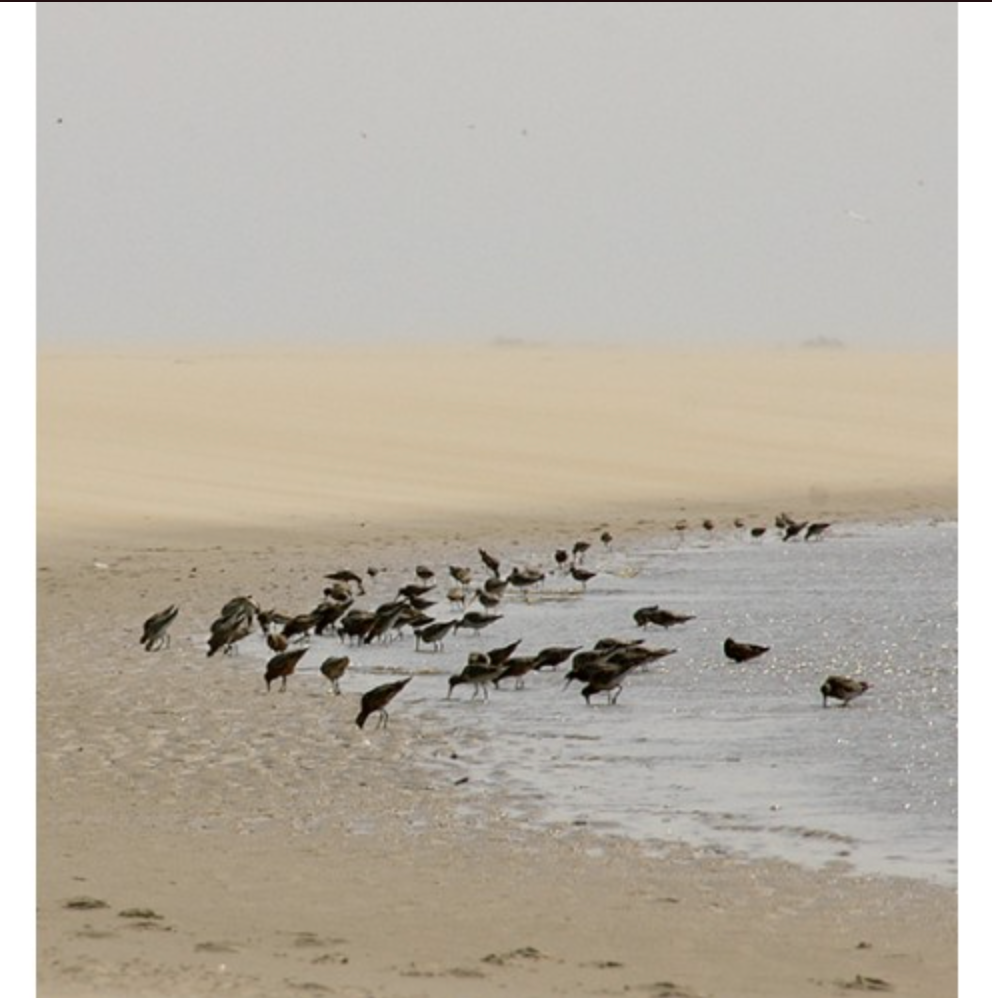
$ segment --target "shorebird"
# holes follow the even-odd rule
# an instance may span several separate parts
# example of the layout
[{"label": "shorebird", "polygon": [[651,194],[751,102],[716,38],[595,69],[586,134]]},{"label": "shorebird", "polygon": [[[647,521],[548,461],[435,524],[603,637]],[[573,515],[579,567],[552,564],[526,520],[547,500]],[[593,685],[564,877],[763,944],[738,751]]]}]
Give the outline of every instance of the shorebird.
[{"label": "shorebird", "polygon": [[832,675],[827,678],[820,688],[820,692],[823,698],[823,706],[826,707],[830,698],[841,700],[841,705],[846,707],[852,701],[871,688],[871,683],[864,681],[842,676]]},{"label": "shorebird", "polygon": [[503,618],[501,614],[492,614],[473,611],[468,611],[461,616],[455,623],[455,631],[464,628],[474,631],[477,635],[484,628]]},{"label": "shorebird", "polygon": [[289,650],[278,653],[267,662],[265,673],[265,679],[267,691],[271,689],[271,683],[276,679],[281,679],[280,693],[285,691],[288,677],[293,674],[298,663],[308,650],[307,646]]},{"label": "shorebird", "polygon": [[538,659],[536,654],[527,656],[512,656],[502,666],[493,680],[493,685],[498,688],[500,681],[511,678],[515,680],[514,688],[518,690],[523,689],[526,675],[536,668]]},{"label": "shorebird", "polygon": [[694,619],[695,615],[681,614],[661,608],[657,605],[638,608],[633,613],[635,623],[640,627],[645,627],[649,624],[654,624],[666,628],[676,625],[686,623]]},{"label": "shorebird", "polygon": [[356,607],[348,610],[339,621],[336,629],[340,639],[360,640],[364,637],[375,618],[375,613],[370,610]]},{"label": "shorebird", "polygon": [[769,646],[763,646],[758,644],[742,642],[738,642],[728,636],[724,643],[724,652],[727,657],[738,663],[750,660],[756,658],[770,650]]},{"label": "shorebird", "polygon": [[489,700],[488,687],[499,675],[503,668],[503,664],[495,665],[491,662],[489,655],[483,652],[473,652],[469,654],[467,663],[460,672],[449,677],[448,683],[449,687],[447,696],[450,700],[454,687],[470,682],[473,686],[472,700],[476,698],[481,690],[484,700]]},{"label": "shorebird", "polygon": [[480,547],[478,551],[481,559],[486,567],[492,574],[493,578],[499,578],[500,570],[500,560]]},{"label": "shorebird", "polygon": [[461,585],[466,586],[471,584],[472,576],[471,570],[469,567],[449,565],[449,573],[454,580]]},{"label": "shorebird", "polygon": [[569,561],[571,556],[567,550],[560,548],[554,552],[554,559],[560,571],[564,571],[566,565]]},{"label": "shorebird", "polygon": [[409,676],[404,679],[380,685],[367,692],[362,696],[360,710],[356,718],[355,722],[359,728],[363,728],[366,721],[371,714],[376,713],[380,715],[377,727],[384,727],[388,725],[388,713],[385,708],[399,692],[405,687],[413,676]]},{"label": "shorebird", "polygon": [[785,524],[783,535],[783,540],[788,541],[800,535],[804,529],[808,526],[808,521],[797,522],[793,521]]},{"label": "shorebird", "polygon": [[226,655],[236,648],[236,643],[249,634],[252,630],[254,618],[258,611],[258,607],[250,597],[235,597],[222,607],[220,616],[211,623],[211,632],[208,641],[207,658],[222,649]]},{"label": "shorebird", "polygon": [[764,526],[758,526],[751,528],[750,533],[752,537],[757,538],[762,537],[765,533],[767,528]]},{"label": "shorebird", "polygon": [[356,586],[358,595],[364,595],[365,591],[362,579],[357,573],[347,569],[343,569],[334,572],[325,574],[325,578],[348,584],[352,584]]},{"label": "shorebird", "polygon": [[443,646],[443,638],[457,625],[457,618],[445,621],[433,621],[414,631],[418,651],[422,643],[432,644],[434,651],[442,650]]},{"label": "shorebird", "polygon": [[816,522],[810,523],[806,529],[804,539],[808,541],[812,538],[821,537],[831,524],[828,522]]},{"label": "shorebird", "polygon": [[603,693],[607,693],[607,700],[609,704],[615,704],[623,687],[623,681],[627,673],[637,666],[634,664],[608,664],[593,672],[580,693],[586,701],[587,705],[591,706],[591,696]]},{"label": "shorebird", "polygon": [[144,646],[146,651],[153,651],[163,647],[168,647],[171,641],[168,630],[178,614],[178,606],[170,605],[165,609],[154,614],[144,621],[142,635],[139,642]]},{"label": "shorebird", "polygon": [[581,584],[583,591],[585,590],[588,582],[595,577],[598,573],[592,570],[583,568],[573,564],[570,569],[570,573],[573,578]]},{"label": "shorebird", "polygon": [[545,579],[545,573],[539,569],[533,568],[527,568],[521,569],[514,566],[507,578],[509,584],[519,589],[524,591],[528,588],[541,582]]},{"label": "shorebird", "polygon": [[588,541],[581,540],[574,543],[572,549],[573,562],[581,563],[585,552],[588,551],[591,545]]},{"label": "shorebird", "polygon": [[600,539],[602,543],[605,547],[609,547],[612,544],[613,536],[609,530],[604,530],[600,535]]},{"label": "shorebird", "polygon": [[557,669],[558,666],[565,663],[574,653],[580,650],[580,646],[569,647],[563,646],[549,646],[540,650],[537,654],[537,663],[535,667],[538,670],[545,668]]},{"label": "shorebird", "polygon": [[287,651],[289,645],[289,641],[284,634],[266,631],[266,643],[271,650],[275,652]]},{"label": "shorebird", "polygon": [[508,644],[485,652],[491,664],[495,666],[501,666],[505,664],[513,654],[520,644],[522,639],[518,639]]},{"label": "shorebird", "polygon": [[420,564],[415,567],[415,574],[422,583],[428,583],[435,579],[435,573],[433,569],[426,565]]},{"label": "shorebird", "polygon": [[350,658],[347,656],[330,656],[324,660],[320,667],[320,671],[328,680],[335,694],[340,694],[340,689],[339,682],[350,663]]}]

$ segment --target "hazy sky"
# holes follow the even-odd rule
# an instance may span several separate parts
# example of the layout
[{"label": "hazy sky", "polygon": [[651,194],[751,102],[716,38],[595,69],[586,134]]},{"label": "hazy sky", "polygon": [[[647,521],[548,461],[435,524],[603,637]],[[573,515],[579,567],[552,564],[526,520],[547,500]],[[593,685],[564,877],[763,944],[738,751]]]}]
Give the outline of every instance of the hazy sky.
[{"label": "hazy sky", "polygon": [[743,338],[790,343],[828,336],[850,343],[954,344],[957,324],[957,5],[953,3],[484,3],[70,3],[37,4],[38,321],[41,341],[204,337],[429,338],[702,341]]}]

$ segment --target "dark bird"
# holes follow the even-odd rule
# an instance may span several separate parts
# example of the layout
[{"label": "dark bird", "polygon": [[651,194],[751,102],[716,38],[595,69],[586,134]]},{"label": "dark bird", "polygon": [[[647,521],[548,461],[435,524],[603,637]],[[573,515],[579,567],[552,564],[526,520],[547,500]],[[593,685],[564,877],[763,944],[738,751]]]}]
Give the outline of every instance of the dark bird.
[{"label": "dark bird", "polygon": [[350,658],[347,656],[330,656],[324,660],[320,667],[320,671],[330,683],[335,694],[340,694],[340,689],[339,682],[350,663]]},{"label": "dark bird", "polygon": [[493,577],[498,578],[500,573],[500,560],[481,548],[478,549],[480,557],[487,569],[491,572]]},{"label": "dark bird", "polygon": [[846,707],[853,700],[865,693],[871,686],[870,682],[834,675],[828,677],[820,687],[824,707],[828,706],[828,699],[836,699],[841,701],[841,705]]},{"label": "dark bird", "polygon": [[235,597],[222,608],[220,616],[212,622],[208,646],[207,657],[210,657],[220,650],[227,654],[236,648],[236,643],[252,632],[254,618],[258,611],[258,607],[250,597]]},{"label": "dark bird", "polygon": [[579,646],[570,647],[564,646],[549,646],[540,650],[537,654],[537,663],[535,667],[538,670],[545,668],[557,669],[558,666],[564,664],[575,652],[579,651]]},{"label": "dark bird", "polygon": [[609,530],[604,530],[600,535],[600,539],[602,543],[605,547],[609,547],[613,540],[613,536]]},{"label": "dark bird", "polygon": [[783,540],[788,541],[800,535],[807,526],[809,521],[796,522],[794,521],[786,524],[783,533]]},{"label": "dark bird", "polygon": [[573,561],[581,562],[586,551],[588,551],[591,546],[588,541],[581,540],[574,543],[572,549]]},{"label": "dark bird", "polygon": [[171,641],[168,630],[178,614],[178,606],[170,605],[165,609],[154,614],[144,621],[142,635],[139,642],[144,646],[146,651],[153,651],[163,647],[168,647]]},{"label": "dark bird", "polygon": [[376,713],[380,715],[377,727],[388,725],[388,713],[385,709],[398,693],[405,687],[413,676],[409,676],[404,679],[380,685],[367,692],[362,696],[360,709],[355,722],[359,728],[363,728],[366,721],[371,714]]},{"label": "dark bird", "polygon": [[541,582],[545,579],[545,573],[539,569],[533,568],[523,568],[513,567],[507,578],[509,584],[521,590],[524,590]]},{"label": "dark bird", "polygon": [[275,652],[279,652],[286,651],[289,646],[289,641],[285,634],[268,631],[266,633],[266,643],[271,650]]},{"label": "dark bird", "polygon": [[267,691],[271,689],[271,683],[276,679],[281,679],[280,692],[285,691],[288,677],[293,674],[298,663],[308,650],[308,647],[300,647],[278,653],[267,662],[265,673],[265,679]]},{"label": "dark bird", "polygon": [[676,625],[686,623],[694,619],[695,615],[683,614],[663,609],[656,605],[639,608],[632,613],[637,626],[642,627],[652,624],[666,628]]},{"label": "dark bird", "polygon": [[415,567],[415,574],[422,583],[427,583],[431,581],[435,578],[435,573],[433,569],[428,566],[422,564]]},{"label": "dark bird", "polygon": [[702,521],[702,527],[708,531],[712,531],[715,527],[715,522],[711,519],[707,518]]},{"label": "dark bird", "polygon": [[500,666],[506,663],[516,650],[520,644],[522,639],[518,639],[508,644],[491,650],[485,653],[492,664],[496,666]]},{"label": "dark bird", "polygon": [[593,672],[580,693],[586,701],[587,705],[591,706],[591,696],[606,692],[608,704],[615,704],[623,687],[623,681],[629,671],[637,666],[635,664],[608,664]]},{"label": "dark bird", "polygon": [[764,646],[757,644],[742,642],[738,642],[733,639],[728,637],[724,643],[724,652],[727,657],[738,663],[750,660],[756,658],[770,650],[769,646]]},{"label": "dark bird", "polygon": [[503,618],[502,615],[468,611],[461,616],[455,623],[455,630],[457,631],[464,628],[477,632]]},{"label": "dark bird", "polygon": [[829,528],[830,523],[820,521],[811,523],[807,526],[804,538],[807,541],[816,537],[821,537],[824,532]]},{"label": "dark bird", "polygon": [[567,550],[560,548],[555,551],[554,556],[555,561],[560,570],[563,571],[565,566],[569,561],[571,556]]},{"label": "dark bird", "polygon": [[416,639],[416,646],[419,651],[422,642],[431,645],[435,651],[441,650],[443,646],[443,638],[456,626],[458,618],[445,621],[433,621],[414,631]]},{"label": "dark bird", "polygon": [[598,573],[592,570],[581,567],[573,564],[570,569],[570,573],[573,579],[580,583],[584,591],[588,582],[595,577]]},{"label": "dark bird", "polygon": [[347,569],[342,569],[332,573],[324,574],[325,578],[348,584],[352,584],[356,586],[358,595],[364,595],[365,591],[362,579],[357,573]]},{"label": "dark bird", "polygon": [[758,538],[762,537],[765,533],[767,528],[763,526],[758,526],[751,528],[750,533],[753,538]]},{"label": "dark bird", "polygon": [[537,654],[528,656],[514,656],[508,659],[502,666],[500,670],[493,680],[493,685],[498,688],[499,684],[502,680],[511,678],[515,680],[514,688],[518,690],[523,689],[525,677],[537,667]]},{"label": "dark bird", "polygon": [[467,663],[460,672],[449,677],[448,683],[449,687],[447,698],[450,698],[454,688],[465,683],[471,683],[473,687],[472,699],[476,698],[481,691],[484,700],[488,700],[488,686],[500,675],[504,664],[494,665],[487,654],[483,652],[473,652],[469,654]]}]

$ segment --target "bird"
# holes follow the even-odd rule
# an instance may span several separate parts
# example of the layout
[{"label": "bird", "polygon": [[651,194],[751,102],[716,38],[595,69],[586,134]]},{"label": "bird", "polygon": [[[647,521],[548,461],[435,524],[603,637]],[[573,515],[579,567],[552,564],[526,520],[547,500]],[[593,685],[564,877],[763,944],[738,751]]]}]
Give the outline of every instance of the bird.
[{"label": "bird", "polygon": [[426,584],[435,578],[435,573],[433,569],[426,565],[420,564],[415,567],[415,574],[421,582]]},{"label": "bird", "polygon": [[459,673],[450,676],[448,682],[449,687],[447,696],[450,700],[454,687],[470,682],[473,686],[472,700],[476,698],[481,690],[484,700],[489,700],[488,687],[500,674],[503,668],[503,663],[495,665],[491,662],[489,655],[483,652],[471,652],[468,657],[468,662]]},{"label": "bird", "polygon": [[786,523],[783,533],[783,540],[788,541],[800,535],[804,529],[808,526],[808,521],[803,521],[799,522],[794,521]]},{"label": "bird", "polygon": [[524,680],[527,675],[536,668],[538,660],[537,655],[511,656],[502,666],[493,680],[493,685],[498,688],[502,680],[511,678],[515,680],[514,688],[519,690],[524,688]]},{"label": "bird", "polygon": [[152,651],[162,647],[167,647],[170,643],[170,636],[167,631],[178,614],[178,606],[173,604],[154,614],[144,621],[142,635],[139,642],[144,646],[146,651]]},{"label": "bird", "polygon": [[623,686],[623,681],[627,673],[639,663],[609,664],[593,671],[580,693],[586,701],[587,705],[591,706],[591,696],[606,692],[608,704],[615,704]]},{"label": "bird", "polygon": [[573,564],[570,569],[570,573],[573,578],[581,584],[583,590],[585,590],[588,582],[595,577],[598,573],[592,570],[581,567]]},{"label": "bird", "polygon": [[604,530],[600,535],[600,539],[602,543],[605,547],[609,547],[613,540],[613,536],[609,530]]},{"label": "bird", "polygon": [[288,638],[284,634],[268,631],[266,634],[266,643],[271,650],[275,652],[281,652],[287,650],[289,646]]},{"label": "bird", "polygon": [[447,633],[454,628],[458,621],[457,618],[445,621],[433,621],[415,630],[416,646],[418,651],[422,643],[431,644],[435,651],[443,649],[443,640]]},{"label": "bird", "polygon": [[572,552],[573,561],[577,562],[581,562],[586,551],[588,551],[591,545],[588,541],[580,540],[573,543]]},{"label": "bird", "polygon": [[488,655],[489,661],[495,666],[501,666],[507,662],[520,644],[522,639],[518,639],[506,645],[493,649],[488,650],[485,654]]},{"label": "bird", "polygon": [[767,528],[764,526],[756,526],[751,528],[750,533],[752,537],[757,538],[762,537],[765,533]]},{"label": "bird", "polygon": [[288,677],[293,674],[298,663],[308,650],[307,645],[277,653],[267,663],[265,673],[265,679],[267,691],[271,689],[272,682],[276,679],[281,679],[280,693],[285,691]]},{"label": "bird", "polygon": [[537,654],[537,663],[535,667],[538,670],[545,668],[557,669],[557,667],[567,661],[575,652],[579,651],[579,646],[570,647],[566,646],[549,646],[540,650]]},{"label": "bird", "polygon": [[465,566],[449,565],[449,574],[456,582],[464,586],[470,585],[472,578],[471,568]]},{"label": "bird", "polygon": [[846,707],[853,700],[860,696],[870,688],[872,684],[866,681],[831,674],[820,687],[824,707],[828,706],[828,699],[836,699],[841,701],[841,705]]},{"label": "bird", "polygon": [[335,694],[340,694],[340,689],[339,682],[350,663],[350,658],[347,656],[330,656],[324,660],[320,667],[320,671],[328,680]]},{"label": "bird", "polygon": [[738,663],[756,658],[770,650],[769,646],[736,641],[728,636],[724,643],[724,652],[727,657]]},{"label": "bird", "polygon": [[804,535],[804,539],[808,541],[812,538],[819,537],[831,526],[829,522],[818,521],[809,524]]},{"label": "bird", "polygon": [[468,611],[461,616],[455,623],[455,628],[456,632],[462,628],[466,628],[477,633],[486,627],[503,618],[501,614],[495,614],[485,613],[474,611]]},{"label": "bird", "polygon": [[645,627],[649,624],[654,624],[666,628],[679,624],[683,624],[695,619],[695,615],[682,614],[660,608],[657,604],[639,608],[632,613],[638,627]]},{"label": "bird", "polygon": [[525,591],[529,587],[541,582],[545,579],[545,573],[539,569],[533,568],[523,568],[513,567],[507,578],[510,585]]},{"label": "bird", "polygon": [[567,550],[562,548],[557,548],[554,554],[554,559],[560,571],[564,571],[565,566],[569,561],[571,556]]},{"label": "bird", "polygon": [[354,721],[360,729],[364,727],[366,721],[371,714],[376,713],[380,715],[377,727],[384,727],[388,725],[388,713],[385,708],[413,677],[409,676],[403,679],[380,685],[368,691],[362,696],[360,710]]},{"label": "bird", "polygon": [[362,579],[357,573],[347,569],[342,569],[334,572],[325,574],[323,577],[329,579],[348,584],[354,584],[357,588],[358,595],[364,595],[365,591]]},{"label": "bird", "polygon": [[210,657],[220,650],[227,654],[236,649],[236,643],[252,632],[254,617],[258,612],[258,605],[249,597],[235,597],[224,605],[219,616],[212,622],[208,646],[207,657]]},{"label": "bird", "polygon": [[500,571],[500,560],[482,548],[478,548],[478,552],[483,563],[492,574],[493,577],[498,578]]}]

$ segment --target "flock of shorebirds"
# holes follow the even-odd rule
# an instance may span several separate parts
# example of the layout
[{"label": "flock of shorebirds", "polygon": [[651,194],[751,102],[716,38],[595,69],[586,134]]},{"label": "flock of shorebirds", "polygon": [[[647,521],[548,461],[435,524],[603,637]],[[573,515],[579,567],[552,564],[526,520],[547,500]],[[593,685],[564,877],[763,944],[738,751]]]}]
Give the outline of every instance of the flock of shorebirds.
[{"label": "flock of shorebirds", "polygon": [[[582,539],[570,547],[554,550],[554,568],[513,567],[503,575],[501,561],[484,549],[477,550],[486,576],[478,585],[471,566],[449,565],[448,603],[461,608],[460,615],[441,620],[427,612],[435,606],[436,571],[428,565],[417,565],[414,580],[399,587],[394,598],[368,609],[355,604],[366,593],[365,578],[347,568],[324,575],[328,583],[317,606],[299,615],[262,609],[252,596],[236,596],[225,604],[210,626],[206,655],[237,653],[238,643],[259,627],[272,654],[265,666],[265,689],[284,691],[299,662],[309,650],[311,637],[336,634],[343,643],[366,645],[394,640],[407,628],[414,636],[417,650],[441,650],[448,634],[464,630],[478,634],[504,616],[496,611],[509,590],[529,599],[529,591],[540,588],[550,573],[571,577],[583,591],[598,573],[584,566],[583,557],[592,544]],[[615,704],[629,672],[675,653],[673,648],[646,646],[644,640],[603,637],[587,649],[580,646],[548,646],[531,655],[516,655],[521,639],[486,651],[471,651],[463,668],[448,678],[448,698],[458,686],[471,685],[473,698],[489,699],[489,689],[511,679],[521,689],[529,673],[569,665],[564,684],[578,681],[587,705],[596,694]],[[380,727],[388,724],[388,706],[412,679],[413,675],[374,687],[363,694],[355,721],[360,729],[374,713]],[[149,652],[169,647],[171,627],[180,610],[174,603],[144,620],[140,642]],[[845,706],[872,687],[863,679],[831,674],[819,688],[825,707],[832,698]],[[637,627],[672,627],[686,624],[696,617],[649,604],[632,612]],[[775,521],[783,540],[820,538],[831,524],[824,522],[800,522],[783,513]],[[737,664],[753,660],[770,651],[770,646],[727,637],[722,645],[725,657]],[[328,656],[319,667],[336,695],[351,659],[347,653]],[[608,548],[613,536],[604,529],[599,541]],[[753,527],[752,536],[761,537],[767,528]],[[712,520],[703,520],[704,530],[715,529]],[[379,571],[369,567],[366,578],[374,579]],[[675,530],[687,530],[687,521],[678,521]],[[482,610],[466,608],[477,601]]]}]

